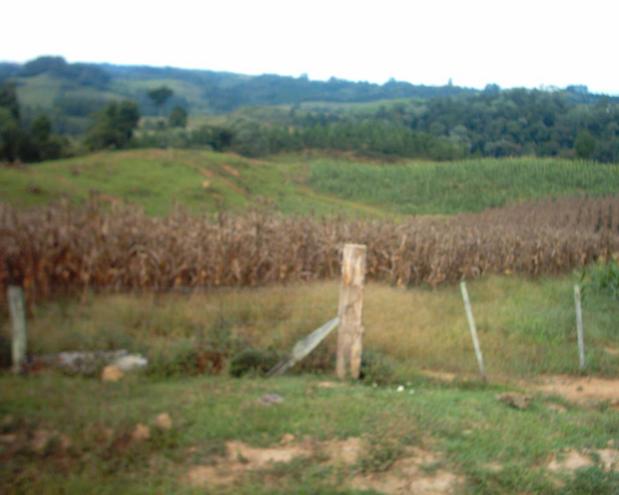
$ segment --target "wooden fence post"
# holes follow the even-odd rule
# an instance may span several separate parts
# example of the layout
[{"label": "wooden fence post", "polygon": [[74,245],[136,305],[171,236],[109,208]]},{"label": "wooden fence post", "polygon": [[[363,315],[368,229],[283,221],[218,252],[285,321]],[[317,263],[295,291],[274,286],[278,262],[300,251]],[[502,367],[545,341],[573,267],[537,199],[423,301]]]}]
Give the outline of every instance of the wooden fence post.
[{"label": "wooden fence post", "polygon": [[26,319],[23,288],[17,286],[9,285],[7,293],[8,297],[9,309],[12,325],[12,369],[14,373],[19,373],[22,369],[26,354],[27,340]]},{"label": "wooden fence post", "polygon": [[341,379],[345,379],[348,375],[354,379],[358,379],[360,374],[362,351],[362,338],[363,334],[362,317],[363,293],[366,268],[366,245],[346,244],[343,249],[342,272],[342,279],[340,289],[338,316],[340,320],[338,332],[336,374]]},{"label": "wooden fence post", "polygon": [[464,280],[460,284],[461,291],[463,299],[470,332],[473,341],[474,349],[480,373],[481,377],[485,380],[486,378],[482,354],[478,337],[475,323],[467,289]]},{"label": "wooden fence post", "polygon": [[581,371],[585,369],[585,359],[584,336],[584,332],[582,315],[581,300],[581,293],[579,285],[575,283],[574,288],[574,292],[575,306],[577,329],[577,336],[579,355],[579,367]]}]

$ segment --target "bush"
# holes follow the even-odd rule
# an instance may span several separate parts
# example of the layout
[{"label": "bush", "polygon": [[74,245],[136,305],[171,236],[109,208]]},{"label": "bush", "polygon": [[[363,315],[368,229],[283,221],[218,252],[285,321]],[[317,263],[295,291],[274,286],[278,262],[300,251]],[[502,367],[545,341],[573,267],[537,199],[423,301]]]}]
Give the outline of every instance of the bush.
[{"label": "bush", "polygon": [[275,351],[269,350],[246,349],[233,357],[230,362],[230,374],[235,377],[240,377],[247,374],[263,376],[277,364],[280,358]]},{"label": "bush", "polygon": [[149,361],[148,372],[153,375],[166,377],[169,376],[190,375],[211,374],[215,375],[221,373],[226,365],[226,356],[220,351],[206,348],[191,340],[184,340],[149,353]]},{"label": "bush", "polygon": [[380,385],[383,385],[391,383],[395,380],[395,368],[393,360],[389,357],[381,353],[374,351],[364,351],[362,358],[360,373],[360,379],[371,384],[376,383]]}]

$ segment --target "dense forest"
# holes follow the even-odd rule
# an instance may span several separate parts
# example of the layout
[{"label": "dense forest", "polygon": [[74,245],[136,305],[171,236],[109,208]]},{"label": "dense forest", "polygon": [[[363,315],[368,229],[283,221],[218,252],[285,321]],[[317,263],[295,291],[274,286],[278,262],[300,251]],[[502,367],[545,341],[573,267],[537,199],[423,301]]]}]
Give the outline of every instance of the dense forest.
[{"label": "dense forest", "polygon": [[605,162],[619,161],[619,98],[589,93],[586,87],[576,85],[561,89],[502,89],[491,83],[482,91],[449,84],[435,88],[391,80],[383,85],[339,80],[313,81],[304,76],[298,78],[272,75],[252,76],[210,71],[101,64],[67,63],[62,57],[41,57],[24,64],[0,63],[0,158],[7,160],[37,161],[92,149],[154,146],[201,147],[234,151],[251,156],[309,149],[340,150],[379,156],[431,158],[440,160],[484,156],[498,157],[528,155],[589,158]]}]

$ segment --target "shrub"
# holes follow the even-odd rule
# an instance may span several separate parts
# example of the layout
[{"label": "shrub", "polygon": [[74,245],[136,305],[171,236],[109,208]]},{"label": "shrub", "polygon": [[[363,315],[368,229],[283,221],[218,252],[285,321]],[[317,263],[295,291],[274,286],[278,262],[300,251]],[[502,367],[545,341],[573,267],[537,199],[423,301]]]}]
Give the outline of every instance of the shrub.
[{"label": "shrub", "polygon": [[230,374],[235,377],[240,377],[247,374],[264,375],[277,364],[280,358],[275,351],[269,350],[247,349],[233,356],[230,362]]},{"label": "shrub", "polygon": [[201,346],[192,340],[185,340],[171,344],[167,344],[164,348],[153,350],[149,353],[149,361],[148,372],[153,375],[162,376],[194,375],[205,374],[218,374],[222,372],[226,364],[226,356],[222,353],[218,351],[205,348]]},{"label": "shrub", "polygon": [[360,372],[360,377],[363,381],[371,384],[376,383],[380,385],[388,384],[393,382],[395,378],[395,368],[393,360],[384,354],[376,351],[366,351],[363,353]]}]

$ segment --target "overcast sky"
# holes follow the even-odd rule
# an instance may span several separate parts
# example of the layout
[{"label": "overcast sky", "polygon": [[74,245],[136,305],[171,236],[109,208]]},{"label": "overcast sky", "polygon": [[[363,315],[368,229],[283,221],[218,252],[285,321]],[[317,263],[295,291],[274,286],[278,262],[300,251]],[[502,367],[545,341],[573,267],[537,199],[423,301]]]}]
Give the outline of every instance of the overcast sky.
[{"label": "overcast sky", "polygon": [[617,65],[619,42],[619,0],[562,1],[540,0],[407,0],[356,1],[334,0],[266,0],[168,1],[4,0],[1,8],[0,37],[0,60],[22,62],[44,54],[63,55],[68,61],[104,62],[223,70],[251,74],[272,73],[296,76],[306,73],[311,79],[341,78],[382,83],[392,78],[419,84],[445,84],[451,77],[454,84],[481,88],[490,82],[505,87],[523,86],[530,87],[587,84],[592,91],[619,94],[619,69]]}]

